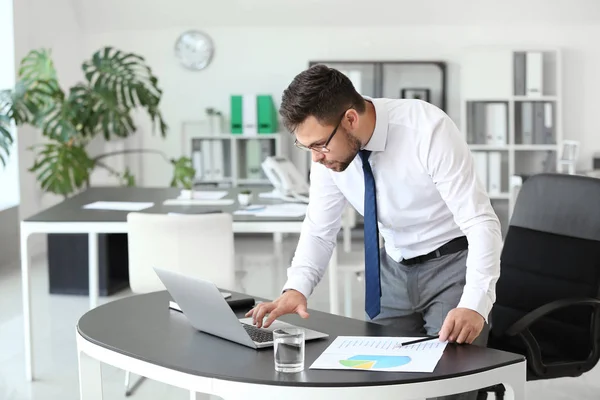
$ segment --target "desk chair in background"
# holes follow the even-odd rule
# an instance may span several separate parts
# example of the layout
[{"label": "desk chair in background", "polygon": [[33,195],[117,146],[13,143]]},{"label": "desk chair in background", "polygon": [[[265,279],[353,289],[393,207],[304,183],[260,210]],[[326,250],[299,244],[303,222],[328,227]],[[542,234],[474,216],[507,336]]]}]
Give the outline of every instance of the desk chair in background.
[{"label": "desk chair in background", "polygon": [[[154,271],[153,266],[168,269],[214,282],[218,287],[234,289],[235,284],[234,241],[232,214],[226,213],[171,215],[132,212],[127,215],[128,231],[129,280],[132,293],[144,293],[165,290],[164,286]],[[137,386],[129,387],[130,372],[126,371],[125,383],[127,396],[131,395]]]},{"label": "desk chair in background", "polygon": [[[527,359],[527,381],[564,377],[577,377],[590,370],[596,365],[600,357],[600,179],[581,176],[560,174],[538,174],[526,180],[518,196],[503,247],[501,259],[501,273],[497,286],[497,299],[492,311],[491,327],[488,347],[525,355]],[[480,391],[481,395],[493,390],[498,398],[503,398],[504,390],[502,384]]]}]

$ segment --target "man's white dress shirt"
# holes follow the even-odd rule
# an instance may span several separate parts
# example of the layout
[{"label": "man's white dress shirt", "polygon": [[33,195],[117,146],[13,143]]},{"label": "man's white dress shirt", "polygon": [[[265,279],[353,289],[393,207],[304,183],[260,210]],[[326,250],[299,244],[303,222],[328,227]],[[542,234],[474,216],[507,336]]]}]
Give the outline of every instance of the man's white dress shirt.
[{"label": "man's white dress shirt", "polygon": [[[375,107],[376,121],[373,135],[364,148],[372,151],[369,161],[375,177],[379,231],[384,240],[386,253],[396,261],[429,253],[454,238],[466,235],[469,245],[465,288],[458,306],[478,311],[486,320],[495,300],[495,287],[500,271],[500,255],[502,243],[500,224],[484,187],[476,175],[473,159],[465,140],[451,119],[440,109],[424,101],[400,99],[369,99]],[[345,171],[335,172],[318,163],[312,163],[310,177],[310,199],[297,248],[283,290],[296,289],[308,298],[322,278],[328,265],[341,224],[343,210],[348,202],[364,216],[364,179],[361,160],[358,154]]]}]

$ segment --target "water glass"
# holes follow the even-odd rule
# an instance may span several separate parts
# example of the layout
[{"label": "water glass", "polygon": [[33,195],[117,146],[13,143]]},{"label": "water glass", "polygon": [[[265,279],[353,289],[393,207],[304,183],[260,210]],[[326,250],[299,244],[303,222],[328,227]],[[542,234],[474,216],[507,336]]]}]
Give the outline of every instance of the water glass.
[{"label": "water glass", "polygon": [[303,329],[290,327],[288,328],[277,329],[273,331],[274,347],[274,356],[275,370],[279,372],[292,373],[303,371],[304,367],[305,339],[305,333]]}]

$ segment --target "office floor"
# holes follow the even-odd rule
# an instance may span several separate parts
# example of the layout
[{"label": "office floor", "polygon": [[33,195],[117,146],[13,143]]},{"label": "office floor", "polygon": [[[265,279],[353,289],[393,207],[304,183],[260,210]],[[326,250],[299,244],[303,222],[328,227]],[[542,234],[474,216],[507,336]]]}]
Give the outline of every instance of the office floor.
[{"label": "office floor", "polygon": [[[75,338],[75,326],[79,317],[86,311],[88,304],[87,297],[49,295],[46,262],[42,260],[34,260],[32,270],[32,284],[37,376],[38,380],[32,384],[24,380],[23,335],[21,308],[21,291],[18,265],[0,274],[0,400],[78,400],[78,377]],[[291,258],[298,236],[290,236],[284,240],[282,247],[283,264],[272,256],[273,242],[269,237],[259,238],[244,237],[236,239],[236,252],[239,262],[238,288],[259,296],[275,297],[285,279],[285,267]],[[534,400],[598,399],[600,391],[600,365],[597,368],[580,378],[528,383],[528,398]],[[146,379],[138,388],[132,399],[140,400],[151,399],[189,399],[185,391]],[[124,372],[109,366],[103,366],[104,398],[113,400],[124,399]],[[309,301],[309,307],[321,310],[328,310],[327,276]],[[354,316],[360,318],[363,314],[363,290],[360,282],[354,280],[353,310]],[[345,266],[362,258],[361,243],[357,241],[351,254],[340,253],[340,263]],[[101,299],[100,304],[131,294],[123,291],[116,296]],[[343,293],[342,279],[340,275],[340,297]]]}]

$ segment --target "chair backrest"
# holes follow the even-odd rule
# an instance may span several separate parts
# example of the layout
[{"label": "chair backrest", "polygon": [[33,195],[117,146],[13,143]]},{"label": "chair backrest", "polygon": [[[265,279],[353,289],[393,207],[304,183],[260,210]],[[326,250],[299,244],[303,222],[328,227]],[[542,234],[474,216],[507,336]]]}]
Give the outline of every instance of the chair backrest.
[{"label": "chair backrest", "polygon": [[235,283],[233,223],[231,214],[227,213],[183,215],[170,215],[132,212],[128,214],[127,222],[128,228],[129,274],[130,287],[134,293],[143,293],[164,290],[164,286],[154,271],[154,266],[187,274],[214,282],[219,287],[233,290]]},{"label": "chair backrest", "polygon": [[[532,310],[555,300],[586,297],[598,298],[600,287],[600,179],[574,175],[550,173],[530,176],[524,183],[519,193],[504,244],[501,259],[501,275],[496,287],[497,299],[492,312],[492,335],[501,336],[505,330],[517,320]],[[590,353],[591,348],[590,341],[591,311],[588,307],[578,306],[555,312],[535,323],[531,330],[542,348],[542,354],[550,358],[570,357],[574,359],[585,359]]]}]

